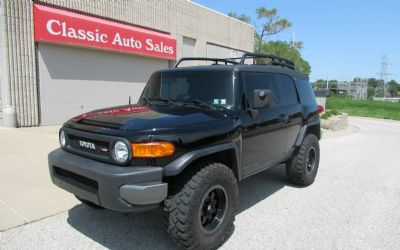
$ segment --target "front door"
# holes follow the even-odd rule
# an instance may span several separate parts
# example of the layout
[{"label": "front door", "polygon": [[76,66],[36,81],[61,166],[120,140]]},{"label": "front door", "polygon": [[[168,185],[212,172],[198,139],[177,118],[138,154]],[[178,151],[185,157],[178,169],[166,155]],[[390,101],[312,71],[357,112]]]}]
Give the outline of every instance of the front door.
[{"label": "front door", "polygon": [[243,175],[245,176],[280,162],[284,157],[284,149],[287,133],[283,126],[282,119],[286,112],[286,107],[280,104],[278,89],[275,76],[272,74],[266,73],[244,72],[241,77],[243,80],[244,88],[246,95],[246,102],[244,105],[249,109],[253,109],[253,96],[254,90],[261,89],[267,89],[271,90],[273,97],[273,103],[272,107],[260,109],[258,115],[253,118],[250,112],[243,111],[242,115],[243,137],[243,150],[242,159]]}]

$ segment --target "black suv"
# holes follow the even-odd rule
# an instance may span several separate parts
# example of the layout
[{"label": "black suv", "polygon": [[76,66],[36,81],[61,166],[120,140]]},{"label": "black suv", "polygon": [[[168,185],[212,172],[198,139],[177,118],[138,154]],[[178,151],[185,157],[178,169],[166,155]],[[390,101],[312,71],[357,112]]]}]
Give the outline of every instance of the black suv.
[{"label": "black suv", "polygon": [[[246,53],[240,58],[219,59],[201,58],[182,58],[172,68],[154,73],[150,78],[137,104],[108,108],[87,113],[68,120],[59,131],[61,148],[50,153],[48,158],[51,177],[54,184],[74,194],[81,201],[90,206],[124,212],[137,212],[163,206],[169,234],[184,247],[194,249],[213,249],[222,244],[230,234],[238,204],[238,181],[278,164],[285,163],[287,176],[290,181],[298,185],[306,186],[313,183],[317,173],[319,161],[320,120],[316,100],[308,78],[295,70],[293,62],[273,55]],[[184,67],[177,66],[187,60],[211,61],[212,65]]]}]

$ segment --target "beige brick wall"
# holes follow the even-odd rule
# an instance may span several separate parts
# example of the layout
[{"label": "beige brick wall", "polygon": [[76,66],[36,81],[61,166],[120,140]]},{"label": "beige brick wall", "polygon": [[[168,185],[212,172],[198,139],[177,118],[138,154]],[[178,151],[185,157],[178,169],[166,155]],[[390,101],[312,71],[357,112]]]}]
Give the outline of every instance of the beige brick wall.
[{"label": "beige brick wall", "polygon": [[[183,36],[196,39],[195,53],[199,56],[205,56],[207,42],[216,44],[243,51],[253,51],[253,39],[254,27],[186,0],[152,0],[148,1],[116,0],[44,0],[41,2],[71,9],[142,26],[149,27],[171,33],[177,40],[177,59],[182,56]],[[9,103],[17,107],[17,118],[19,126],[32,126],[39,125],[39,110],[37,92],[35,50],[33,36],[32,2],[28,0],[0,0],[2,39],[1,47],[3,53],[1,57],[4,62],[0,64],[1,70],[1,80],[3,104]]]}]

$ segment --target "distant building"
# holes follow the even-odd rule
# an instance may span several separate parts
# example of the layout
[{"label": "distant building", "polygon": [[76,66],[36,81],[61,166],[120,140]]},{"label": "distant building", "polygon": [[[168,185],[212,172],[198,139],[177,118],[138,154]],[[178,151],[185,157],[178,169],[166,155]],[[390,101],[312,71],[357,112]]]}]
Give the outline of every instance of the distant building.
[{"label": "distant building", "polygon": [[356,81],[346,82],[342,82],[338,83],[335,93],[338,94],[346,94],[356,99],[367,99],[368,97],[368,80],[366,79],[356,79]]}]

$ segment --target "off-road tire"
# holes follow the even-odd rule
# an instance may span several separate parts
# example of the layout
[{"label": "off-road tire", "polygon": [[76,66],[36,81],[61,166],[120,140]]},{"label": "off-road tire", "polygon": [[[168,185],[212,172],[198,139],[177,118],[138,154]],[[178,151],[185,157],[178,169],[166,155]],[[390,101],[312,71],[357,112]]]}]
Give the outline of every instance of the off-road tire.
[{"label": "off-road tire", "polygon": [[[225,165],[218,163],[203,163],[203,166],[196,166],[202,168],[193,168],[198,170],[193,173],[188,172],[190,178],[181,178],[185,181],[178,192],[164,201],[164,213],[166,221],[167,231],[176,242],[187,249],[215,249],[222,245],[231,234],[233,232],[235,215],[238,204],[238,186],[237,181],[232,171]],[[201,219],[202,211],[199,206],[204,206],[204,197],[210,197],[206,195],[215,187],[222,187],[226,192],[224,193],[227,198],[227,203],[225,212],[221,222],[217,226],[212,233],[204,229]]]},{"label": "off-road tire", "polygon": [[[314,181],[318,170],[320,155],[319,141],[316,135],[312,134],[308,134],[303,140],[301,145],[295,152],[293,156],[286,164],[286,174],[290,182],[294,184],[302,186],[306,186],[311,185]],[[309,155],[312,154],[310,150],[314,150],[315,154],[315,163],[311,170],[309,166],[308,161],[308,157],[312,157]]]},{"label": "off-road tire", "polygon": [[92,202],[81,198],[75,195],[76,198],[82,203],[92,208],[97,209],[104,209],[104,207],[98,205]]}]

